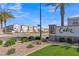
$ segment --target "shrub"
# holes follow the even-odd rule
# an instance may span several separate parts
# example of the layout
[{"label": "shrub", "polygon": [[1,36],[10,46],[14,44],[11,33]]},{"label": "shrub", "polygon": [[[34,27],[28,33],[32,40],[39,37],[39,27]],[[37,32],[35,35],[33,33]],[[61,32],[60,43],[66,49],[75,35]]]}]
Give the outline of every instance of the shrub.
[{"label": "shrub", "polygon": [[32,48],[35,47],[31,44],[28,44],[27,47],[28,48]]},{"label": "shrub", "polygon": [[41,40],[40,36],[36,36],[35,39],[36,40]]},{"label": "shrub", "polygon": [[79,52],[79,48],[76,48],[76,51]]},{"label": "shrub", "polygon": [[0,39],[0,45],[4,44],[3,43],[2,39],[1,41]]},{"label": "shrub", "polygon": [[10,40],[14,40],[16,42],[17,41],[16,38],[12,37],[11,39],[10,37]]},{"label": "shrub", "polygon": [[16,40],[12,39],[10,39],[6,41],[4,45],[5,47],[8,46],[14,45],[16,42]]},{"label": "shrub", "polygon": [[71,38],[67,38],[67,43],[72,44],[73,44],[73,42]]},{"label": "shrub", "polygon": [[61,37],[60,39],[59,37],[59,42],[65,42],[65,38]]},{"label": "shrub", "polygon": [[22,37],[20,41],[21,41],[21,43],[27,42],[28,40],[28,38],[26,37]]},{"label": "shrub", "polygon": [[78,44],[79,46],[79,38],[77,42]]},{"label": "shrub", "polygon": [[35,40],[35,37],[34,36],[30,36],[28,37],[29,41]]},{"label": "shrub", "polygon": [[15,48],[12,48],[8,50],[7,55],[14,54],[15,52]]}]

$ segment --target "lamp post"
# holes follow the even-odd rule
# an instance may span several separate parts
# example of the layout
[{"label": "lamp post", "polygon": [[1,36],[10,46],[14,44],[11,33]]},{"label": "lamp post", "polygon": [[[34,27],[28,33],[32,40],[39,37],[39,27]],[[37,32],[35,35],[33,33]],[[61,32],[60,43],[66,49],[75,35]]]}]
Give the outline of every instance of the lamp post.
[{"label": "lamp post", "polygon": [[42,39],[42,33],[41,28],[42,30],[42,26],[41,19],[42,21],[41,14],[42,16],[41,11],[41,2],[40,5],[40,39]]}]

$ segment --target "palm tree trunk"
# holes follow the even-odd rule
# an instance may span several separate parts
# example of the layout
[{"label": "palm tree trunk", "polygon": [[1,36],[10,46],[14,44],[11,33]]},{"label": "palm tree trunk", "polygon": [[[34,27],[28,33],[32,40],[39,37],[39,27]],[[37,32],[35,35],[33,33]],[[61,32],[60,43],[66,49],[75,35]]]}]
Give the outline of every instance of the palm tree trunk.
[{"label": "palm tree trunk", "polygon": [[3,29],[3,21],[1,19],[1,29]]},{"label": "palm tree trunk", "polygon": [[4,31],[6,34],[6,20],[4,20]]},{"label": "palm tree trunk", "polygon": [[1,28],[1,20],[0,22],[0,30]]},{"label": "palm tree trunk", "polygon": [[61,20],[61,26],[64,26],[64,3],[61,3],[60,8]]},{"label": "palm tree trunk", "polygon": [[0,29],[4,28],[3,27],[2,20],[0,20]]}]

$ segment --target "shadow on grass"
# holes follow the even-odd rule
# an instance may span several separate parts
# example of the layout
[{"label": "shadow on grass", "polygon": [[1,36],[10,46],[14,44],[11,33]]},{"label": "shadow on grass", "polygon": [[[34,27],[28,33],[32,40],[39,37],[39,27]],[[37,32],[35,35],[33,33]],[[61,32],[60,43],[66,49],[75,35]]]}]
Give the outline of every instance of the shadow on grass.
[{"label": "shadow on grass", "polygon": [[58,45],[51,45],[52,47],[56,46],[60,46]]}]

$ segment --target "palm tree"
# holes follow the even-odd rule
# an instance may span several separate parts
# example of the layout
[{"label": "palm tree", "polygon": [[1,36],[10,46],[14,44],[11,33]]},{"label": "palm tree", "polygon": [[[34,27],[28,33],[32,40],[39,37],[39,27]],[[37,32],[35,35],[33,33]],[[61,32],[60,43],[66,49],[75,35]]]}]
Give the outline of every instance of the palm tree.
[{"label": "palm tree", "polygon": [[11,13],[4,10],[3,12],[2,10],[0,15],[3,16],[1,18],[3,19],[0,21],[4,22],[4,32],[6,32],[6,21],[11,18],[14,18],[14,14],[13,16]]},{"label": "palm tree", "polygon": [[64,3],[48,3],[47,6],[50,5],[55,7],[55,11],[59,6],[60,10],[61,20],[61,26],[64,26]]}]

